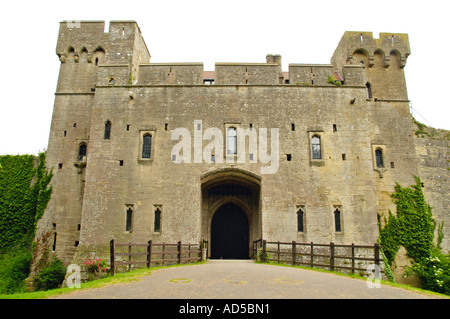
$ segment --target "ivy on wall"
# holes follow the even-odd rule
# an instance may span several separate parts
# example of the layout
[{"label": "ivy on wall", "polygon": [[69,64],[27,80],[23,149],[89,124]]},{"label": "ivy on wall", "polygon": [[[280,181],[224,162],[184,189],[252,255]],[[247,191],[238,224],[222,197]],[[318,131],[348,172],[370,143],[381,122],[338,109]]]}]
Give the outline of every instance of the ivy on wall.
[{"label": "ivy on wall", "polygon": [[379,241],[383,248],[384,254],[389,265],[393,265],[395,261],[395,257],[401,245],[406,248],[407,254],[414,262],[412,266],[407,269],[405,275],[414,273],[418,275],[422,288],[450,295],[450,255],[444,255],[441,251],[441,245],[443,237],[443,221],[438,227],[437,244],[434,243],[434,235],[436,223],[432,216],[432,209],[425,201],[419,177],[415,177],[416,184],[406,188],[401,187],[397,182],[395,187],[395,191],[392,195],[393,200],[397,207],[397,212],[396,216],[389,210],[389,217],[384,219],[384,229],[379,222]]},{"label": "ivy on wall", "polygon": [[39,219],[43,214],[51,195],[52,189],[50,185],[50,181],[52,177],[52,171],[47,171],[45,163],[46,153],[42,152],[37,157],[30,155],[20,155],[14,156],[10,155],[0,156],[0,252],[4,252],[17,247],[31,246],[34,238],[36,225]]},{"label": "ivy on wall", "polygon": [[391,264],[393,263],[400,246],[404,246],[409,257],[418,262],[424,258],[429,257],[434,244],[433,242],[436,223],[432,216],[432,209],[425,201],[422,189],[420,178],[415,175],[416,184],[410,186],[405,188],[396,182],[395,192],[391,195],[397,207],[397,213],[395,217],[389,210],[389,218],[384,220],[386,225],[382,229],[380,224],[380,243],[382,244],[386,257]]}]

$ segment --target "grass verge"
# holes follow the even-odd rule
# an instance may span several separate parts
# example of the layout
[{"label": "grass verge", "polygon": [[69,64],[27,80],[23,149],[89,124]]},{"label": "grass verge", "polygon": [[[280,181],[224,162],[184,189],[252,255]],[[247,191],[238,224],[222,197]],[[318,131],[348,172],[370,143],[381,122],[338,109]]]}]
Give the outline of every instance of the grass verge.
[{"label": "grass verge", "polygon": [[127,283],[140,280],[144,276],[150,275],[154,271],[161,269],[179,267],[202,264],[202,261],[197,263],[165,266],[163,267],[142,268],[123,273],[118,273],[114,276],[109,276],[96,280],[90,281],[85,283],[81,283],[80,288],[69,288],[67,287],[44,291],[40,291],[17,294],[0,294],[0,299],[43,299],[63,294],[67,294],[86,289],[100,288],[105,286],[123,283]]}]

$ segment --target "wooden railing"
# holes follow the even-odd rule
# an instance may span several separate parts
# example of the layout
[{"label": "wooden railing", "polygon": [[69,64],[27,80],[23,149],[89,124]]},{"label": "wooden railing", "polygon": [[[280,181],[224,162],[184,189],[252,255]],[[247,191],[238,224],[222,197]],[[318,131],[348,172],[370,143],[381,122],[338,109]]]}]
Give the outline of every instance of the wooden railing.
[{"label": "wooden railing", "polygon": [[[123,266],[127,266],[127,271],[131,270],[132,265],[145,264],[149,269],[154,264],[159,263],[163,266],[169,264],[179,263],[178,264],[200,261],[203,261],[203,250],[208,248],[208,242],[203,240],[198,244],[183,244],[180,240],[177,244],[171,243],[153,243],[151,240],[146,243],[116,243],[114,239],[110,243],[110,250],[111,274],[114,275],[118,267]],[[133,247],[138,248],[138,251],[133,251]],[[123,248],[121,251],[119,247]]]},{"label": "wooden railing", "polygon": [[302,243],[293,242],[268,242],[261,239],[253,242],[253,257],[258,257],[264,262],[270,262],[285,263],[293,265],[305,265],[312,268],[315,267],[328,268],[332,271],[342,269],[349,270],[352,274],[356,271],[366,271],[369,269],[356,266],[356,262],[364,262],[368,265],[375,265],[380,267],[380,248],[378,244],[370,245],[356,245],[354,244],[346,245],[330,243],[328,244]]}]

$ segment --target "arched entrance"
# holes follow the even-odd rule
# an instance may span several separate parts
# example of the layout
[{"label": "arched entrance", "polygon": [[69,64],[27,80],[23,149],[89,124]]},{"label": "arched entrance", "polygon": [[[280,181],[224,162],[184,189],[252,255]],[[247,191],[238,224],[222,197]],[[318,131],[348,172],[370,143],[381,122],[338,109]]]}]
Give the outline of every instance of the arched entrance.
[{"label": "arched entrance", "polygon": [[249,258],[249,224],[246,214],[237,206],[231,203],[227,203],[217,210],[213,217],[211,225],[211,259],[244,259]]},{"label": "arched entrance", "polygon": [[261,225],[260,200],[261,178],[257,175],[247,170],[236,168],[223,168],[208,172],[201,176],[202,198],[202,210],[201,219],[202,229],[201,237],[209,241],[208,258],[243,259],[251,257],[252,251],[252,242],[257,239],[261,238],[261,233],[262,229]]}]

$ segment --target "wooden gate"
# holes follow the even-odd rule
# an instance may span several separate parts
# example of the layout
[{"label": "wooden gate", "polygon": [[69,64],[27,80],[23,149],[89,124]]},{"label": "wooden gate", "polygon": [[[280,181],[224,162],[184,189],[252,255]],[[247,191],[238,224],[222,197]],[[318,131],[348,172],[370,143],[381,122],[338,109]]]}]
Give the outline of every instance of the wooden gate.
[{"label": "wooden gate", "polygon": [[243,211],[234,204],[228,203],[217,210],[212,220],[211,227],[211,259],[245,259],[249,258],[249,225],[247,217]]}]

